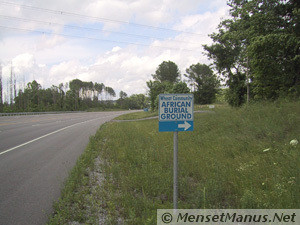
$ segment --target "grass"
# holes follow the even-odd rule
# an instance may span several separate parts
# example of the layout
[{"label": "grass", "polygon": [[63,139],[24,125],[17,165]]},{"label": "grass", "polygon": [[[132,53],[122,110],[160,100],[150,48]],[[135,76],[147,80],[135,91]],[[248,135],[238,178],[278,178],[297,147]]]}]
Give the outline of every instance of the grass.
[{"label": "grass", "polygon": [[85,111],[90,112],[96,112],[111,111],[124,111],[126,110],[118,108],[112,107],[110,109],[110,106],[104,107],[106,106],[101,106],[103,107],[98,107],[90,108]]},{"label": "grass", "polygon": [[67,224],[72,221],[83,222],[86,224],[96,224],[95,221],[98,221],[98,217],[95,217],[96,213],[98,215],[101,211],[101,205],[102,199],[98,196],[100,188],[97,184],[98,181],[96,176],[92,176],[91,171],[95,172],[99,171],[96,167],[95,160],[99,153],[97,149],[95,136],[90,138],[90,141],[83,154],[79,158],[75,166],[70,173],[68,178],[66,181],[62,191],[60,200],[54,203],[54,213],[49,219],[48,224]]},{"label": "grass", "polygon": [[[200,113],[195,115],[193,132],[179,132],[179,208],[300,208],[300,144],[293,146],[289,145],[292,139],[300,140],[300,102],[282,103],[260,103],[237,109],[226,107],[217,107],[213,110],[217,113]],[[158,119],[149,120],[126,123],[107,123],[95,134],[83,155],[79,160],[70,177],[63,192],[62,198],[55,206],[56,213],[50,220],[49,224],[64,224],[70,221],[76,221],[87,224],[99,223],[99,211],[104,209],[106,213],[106,224],[116,224],[120,217],[127,224],[156,224],[156,209],[163,208],[172,208],[172,196],[173,134],[168,132],[158,133]],[[96,180],[87,171],[102,171],[104,178],[101,185],[95,185]],[[93,162],[96,157],[101,158],[102,163],[95,166]]]},{"label": "grass", "polygon": [[158,116],[158,112],[157,111],[153,112],[136,112],[122,115],[114,119],[117,120],[130,120],[141,119],[145,118]]}]

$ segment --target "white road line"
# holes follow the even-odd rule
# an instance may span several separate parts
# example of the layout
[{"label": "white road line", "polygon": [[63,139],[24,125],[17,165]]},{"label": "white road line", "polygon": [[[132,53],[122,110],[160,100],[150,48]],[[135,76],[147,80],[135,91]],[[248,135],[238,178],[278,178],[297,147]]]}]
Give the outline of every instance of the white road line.
[{"label": "white road line", "polygon": [[93,121],[95,120],[105,118],[103,117],[99,118],[97,118],[85,121],[71,125],[60,129],[55,131],[39,137],[35,139],[34,139],[22,144],[9,149],[2,152],[0,152],[0,155],[7,153],[11,151],[19,148],[26,145],[39,140],[46,137],[59,132],[64,130],[75,126],[81,124]]}]

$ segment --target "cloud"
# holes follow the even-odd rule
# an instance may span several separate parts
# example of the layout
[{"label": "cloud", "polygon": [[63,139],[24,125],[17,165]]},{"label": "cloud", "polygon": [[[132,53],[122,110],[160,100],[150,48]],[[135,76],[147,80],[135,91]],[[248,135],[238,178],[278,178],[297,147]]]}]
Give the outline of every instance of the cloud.
[{"label": "cloud", "polygon": [[129,9],[128,11],[129,5],[127,1],[113,0],[108,1],[104,0],[100,0],[98,1],[93,1],[88,4],[87,5],[84,9],[85,12],[94,17],[103,18],[101,19],[97,19],[97,21],[101,21],[104,25],[104,29],[117,29],[123,24],[115,21],[122,21],[127,22],[130,20],[131,14]]},{"label": "cloud", "polygon": [[44,84],[45,80],[47,73],[45,69],[45,65],[40,64],[40,65],[37,64],[33,55],[29,53],[24,53],[16,56],[10,62],[2,63],[2,82],[4,101],[8,101],[8,94],[10,90],[11,83],[14,83],[14,79],[16,82],[16,90],[23,89],[25,88],[26,84],[34,79],[36,79],[39,83]]},{"label": "cloud", "polygon": [[84,68],[81,66],[79,61],[75,60],[70,60],[72,61],[65,61],[53,66],[49,69],[49,77],[45,78],[48,80],[48,86],[51,82],[51,84],[57,85],[61,83],[65,83],[70,81],[73,79],[78,78],[78,75],[81,73],[85,72]]},{"label": "cloud", "polygon": [[[3,73],[5,77],[9,77],[10,61],[13,61],[14,70],[21,83],[25,76],[26,82],[36,79],[45,88],[68,82],[76,78],[86,81],[102,83],[113,88],[117,94],[123,89],[128,95],[147,92],[146,81],[150,80],[158,65],[164,61],[171,60],[178,65],[182,75],[190,65],[198,63],[209,63],[207,57],[203,55],[203,44],[210,44],[211,40],[208,35],[216,30],[221,18],[227,17],[228,9],[224,0],[205,1],[201,0],[119,0],[94,0],[86,2],[73,0],[63,1],[59,0],[47,1],[30,0],[30,4],[37,7],[66,12],[70,12],[74,14],[62,13],[55,14],[41,10],[31,10],[16,6],[10,12],[5,5],[6,10],[0,8],[0,13],[7,11],[12,15],[36,20],[49,21],[66,25],[84,26],[95,29],[103,28],[125,33],[149,36],[153,38],[139,39],[119,34],[114,34],[107,32],[104,37],[102,32],[92,32],[88,29],[76,30],[80,35],[86,37],[94,37],[99,40],[84,38],[72,38],[67,36],[40,34],[29,32],[5,34],[0,42],[0,57],[3,63]],[[67,31],[67,27],[41,24],[32,22],[28,23],[20,22],[12,25],[34,29],[49,29],[58,32]],[[170,30],[156,29],[150,29],[151,25],[164,27]],[[96,17],[106,18],[109,20],[96,20],[91,18]],[[146,24],[150,27],[134,25],[131,23]],[[115,42],[100,41],[102,39],[115,40]],[[110,20],[120,20],[126,23],[117,23]],[[170,29],[180,30],[185,32],[171,32]],[[77,16],[76,14],[91,16],[90,18]],[[75,34],[69,29],[70,35]]]},{"label": "cloud", "polygon": [[121,50],[121,47],[117,46],[115,46],[114,48],[113,46],[112,52],[117,52]]},{"label": "cloud", "polygon": [[17,56],[12,60],[12,65],[13,63],[14,68],[19,70],[22,69],[31,69],[35,63],[35,61],[33,55],[29,53],[25,53]]},{"label": "cloud", "polygon": [[66,42],[66,38],[62,37],[63,36],[55,35],[50,37],[45,35],[42,35],[44,36],[40,37],[36,44],[36,49],[37,51],[41,51],[46,49],[50,49],[62,44]]},{"label": "cloud", "polygon": [[116,30],[123,26],[131,23],[138,24],[147,24],[151,26],[159,26],[163,24],[171,24],[175,23],[183,16],[190,13],[196,13],[198,9],[211,9],[217,7],[224,6],[225,1],[221,0],[208,1],[206,0],[188,0],[184,1],[180,0],[99,0],[84,1],[72,0],[65,1],[57,0],[47,1],[31,0],[30,3],[10,3],[2,4],[0,10],[1,15],[19,18],[23,18],[23,20],[4,20],[5,25],[13,25],[25,29],[34,29],[51,30],[57,32],[64,30],[64,25],[70,24],[101,23],[105,29],[112,29]]}]

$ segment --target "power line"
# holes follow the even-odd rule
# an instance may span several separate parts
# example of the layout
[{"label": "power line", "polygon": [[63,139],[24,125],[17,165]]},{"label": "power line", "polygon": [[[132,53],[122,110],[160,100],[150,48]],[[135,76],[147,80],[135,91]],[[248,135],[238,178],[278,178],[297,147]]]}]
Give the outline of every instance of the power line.
[{"label": "power line", "polygon": [[2,26],[0,24],[0,28],[7,29],[23,31],[30,32],[45,34],[62,36],[74,38],[78,38],[83,39],[100,41],[107,42],[115,43],[128,44],[140,46],[149,47],[159,48],[172,50],[181,51],[195,52],[199,52],[200,51],[189,49],[179,48],[160,46],[150,45],[148,44],[136,43],[124,41],[119,41],[103,39],[99,38],[89,37],[79,36],[75,35],[63,34],[52,32],[45,31],[35,30],[21,28]]},{"label": "power line", "polygon": [[[60,24],[62,23],[49,22],[38,20],[24,18],[8,16],[4,15],[0,15],[0,17],[4,19],[15,20],[25,22],[33,22],[47,25],[51,26],[52,25],[60,26],[75,29],[80,29],[92,31],[104,32],[108,32],[117,34],[122,35],[129,36],[146,39],[157,39],[164,40],[164,38],[151,36],[134,34],[127,33],[123,32],[119,32],[108,30],[101,29],[97,28],[93,28],[81,26],[68,25]],[[191,44],[199,44],[199,43],[183,41],[179,40],[171,40],[174,42],[184,43]]]},{"label": "power line", "polygon": [[42,11],[46,12],[51,13],[62,15],[74,16],[78,17],[91,19],[104,22],[133,25],[134,26],[147,28],[149,29],[162,30],[170,32],[180,33],[196,35],[200,36],[204,36],[204,34],[200,34],[191,32],[166,28],[142,24],[129,22],[125,21],[108,19],[106,18],[97,17],[85,15],[80,14],[71,12],[57,10],[49,9],[33,6],[21,4],[19,4],[11,2],[0,1],[0,4],[11,5],[17,6],[25,9]]}]

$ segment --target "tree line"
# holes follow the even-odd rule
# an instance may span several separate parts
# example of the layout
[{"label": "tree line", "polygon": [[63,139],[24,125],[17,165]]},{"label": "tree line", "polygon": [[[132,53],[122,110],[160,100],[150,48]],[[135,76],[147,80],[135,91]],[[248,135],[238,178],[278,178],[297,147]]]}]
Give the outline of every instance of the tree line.
[{"label": "tree line", "polygon": [[117,95],[112,87],[106,86],[102,83],[85,82],[78,79],[75,79],[64,85],[62,83],[57,86],[53,85],[49,88],[45,89],[35,80],[27,84],[24,90],[19,90],[19,91],[12,104],[4,103],[0,104],[0,112],[33,112],[56,111],[74,111],[92,109],[98,110],[113,109],[142,109],[147,107],[148,103],[148,98],[143,94],[134,94],[128,97],[125,92],[121,91],[119,94],[120,96],[118,100],[113,100]]},{"label": "tree line", "polygon": [[119,99],[116,102],[116,104],[119,108],[124,109],[143,109],[148,107],[148,97],[147,97],[143,94],[134,94],[129,97],[128,96],[124,91],[120,91],[119,95]]},{"label": "tree line", "polygon": [[15,98],[13,103],[10,104],[6,103],[2,104],[2,112],[8,112],[12,111],[19,112],[46,111],[69,111],[84,110],[90,108],[103,107],[101,108],[113,107],[111,99],[116,96],[114,89],[101,83],[85,82],[78,79],[75,79],[66,84],[60,84],[57,86],[53,85],[49,88],[45,89],[35,80],[28,83],[24,90],[20,90]]}]

